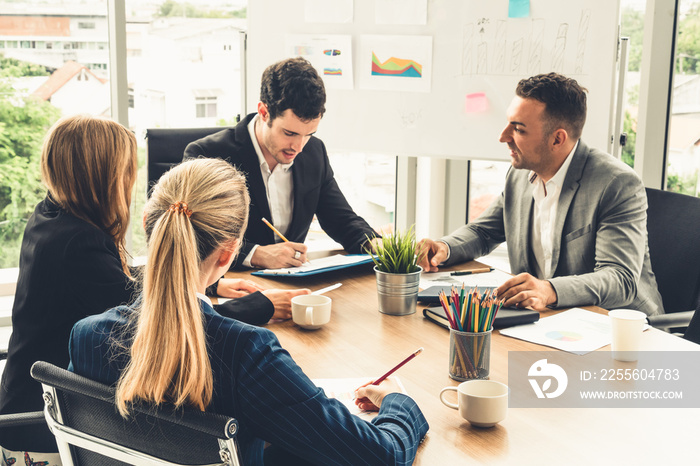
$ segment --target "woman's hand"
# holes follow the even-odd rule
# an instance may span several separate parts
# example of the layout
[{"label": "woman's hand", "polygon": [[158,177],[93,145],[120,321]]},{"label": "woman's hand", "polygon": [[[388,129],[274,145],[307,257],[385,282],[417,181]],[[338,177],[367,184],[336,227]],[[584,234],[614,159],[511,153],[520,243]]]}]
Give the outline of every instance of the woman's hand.
[{"label": "woman's hand", "polygon": [[237,298],[259,291],[264,291],[265,289],[253,281],[242,279],[235,279],[223,278],[219,280],[217,291],[218,296],[229,298]]},{"label": "woman's hand", "polygon": [[379,411],[384,397],[390,393],[401,393],[402,391],[399,385],[393,377],[389,377],[383,381],[378,385],[372,385],[373,381],[371,381],[357,389],[355,393],[356,397],[355,402],[360,409],[368,411]]},{"label": "woman's hand", "polygon": [[272,318],[275,319],[291,319],[291,299],[296,296],[303,295],[311,293],[311,290],[307,289],[286,290],[276,289],[264,290],[263,293],[273,304],[275,309]]}]

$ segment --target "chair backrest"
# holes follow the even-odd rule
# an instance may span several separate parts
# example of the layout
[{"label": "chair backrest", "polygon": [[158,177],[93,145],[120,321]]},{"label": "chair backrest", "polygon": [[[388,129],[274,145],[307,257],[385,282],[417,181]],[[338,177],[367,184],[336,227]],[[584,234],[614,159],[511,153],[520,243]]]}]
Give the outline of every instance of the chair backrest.
[{"label": "chair backrest", "polygon": [[692,317],[682,337],[697,344],[700,344],[700,305],[699,305]]},{"label": "chair backrest", "polygon": [[137,404],[128,419],[123,418],[116,409],[114,401],[114,389],[40,360],[31,367],[32,377],[43,384],[45,405],[44,412],[49,427],[56,437],[63,465],[182,465],[240,465],[240,460],[236,440],[238,425],[236,420],[227,416],[190,409],[175,410],[166,406],[157,407],[149,404]]},{"label": "chair backrest", "polygon": [[652,268],[655,275],[666,313],[696,310],[700,291],[700,242],[698,238],[700,231],[700,198],[670,192],[647,188],[648,207],[647,222],[649,249]]},{"label": "chair backrest", "polygon": [[220,127],[194,128],[165,128],[147,129],[146,133],[147,143],[147,172],[148,176],[147,195],[153,186],[161,176],[173,166],[182,162],[185,148],[189,143],[214,133],[225,129],[225,127]]}]

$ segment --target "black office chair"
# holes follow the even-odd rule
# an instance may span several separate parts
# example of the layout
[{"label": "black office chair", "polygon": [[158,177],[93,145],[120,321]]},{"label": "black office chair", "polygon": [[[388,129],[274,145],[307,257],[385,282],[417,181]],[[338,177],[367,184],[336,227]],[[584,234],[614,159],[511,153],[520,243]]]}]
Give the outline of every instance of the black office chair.
[{"label": "black office chair", "polygon": [[147,129],[146,133],[147,145],[147,174],[148,178],[147,191],[148,195],[151,189],[163,174],[173,166],[179,164],[183,159],[184,150],[189,143],[227,128],[218,126],[220,127],[194,128],[165,128]]},{"label": "black office chair", "polygon": [[236,438],[238,424],[235,419],[214,413],[208,413],[193,409],[174,410],[165,406],[157,407],[150,404],[136,404],[129,419],[125,419],[117,412],[114,400],[114,389],[40,360],[31,367],[31,375],[43,385],[45,406],[43,414],[57,441],[63,465],[210,465],[239,465],[240,461]]},{"label": "black office chair", "polygon": [[[44,424],[45,422],[43,411],[36,411],[34,412],[26,412],[10,414],[4,414],[0,415],[0,434],[2,434],[2,429],[11,429],[15,427]],[[8,349],[0,349],[0,361],[7,359],[8,353]],[[0,435],[0,444],[2,443]]]},{"label": "black office chair", "polygon": [[697,238],[700,231],[700,198],[670,192],[647,188],[648,209],[647,222],[649,250],[652,267],[663,302],[666,315],[651,316],[647,319],[652,326],[660,328],[682,328],[688,325],[698,304],[700,293],[700,242]]},{"label": "black office chair", "polygon": [[700,312],[697,311],[700,309],[700,302],[688,326],[682,337],[697,344],[700,344]]}]

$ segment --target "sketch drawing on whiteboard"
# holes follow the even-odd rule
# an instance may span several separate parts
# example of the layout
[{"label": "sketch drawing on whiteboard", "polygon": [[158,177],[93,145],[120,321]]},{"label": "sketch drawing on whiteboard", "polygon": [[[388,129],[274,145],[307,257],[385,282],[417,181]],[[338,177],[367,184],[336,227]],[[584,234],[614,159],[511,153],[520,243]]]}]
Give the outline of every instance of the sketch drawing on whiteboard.
[{"label": "sketch drawing on whiteboard", "polygon": [[479,42],[477,45],[477,53],[476,74],[488,74],[488,44],[484,38],[486,34],[486,27],[489,23],[489,18],[482,18],[477,21],[477,25],[479,26],[479,35],[480,37]]},{"label": "sketch drawing on whiteboard", "polygon": [[472,55],[474,26],[472,22],[464,26],[463,34],[462,51],[462,75],[470,75],[472,68]]},{"label": "sketch drawing on whiteboard", "polygon": [[493,72],[500,74],[504,73],[505,69],[506,42],[507,36],[507,28],[505,20],[498,20],[496,23],[495,46],[494,55],[494,61]]},{"label": "sketch drawing on whiteboard", "polygon": [[577,47],[576,52],[576,56],[574,68],[574,72],[578,74],[583,72],[583,68],[585,55],[587,35],[588,35],[590,17],[591,11],[589,10],[583,10],[581,14],[579,26]]},{"label": "sketch drawing on whiteboard", "polygon": [[511,61],[510,72],[513,74],[519,74],[521,62],[522,61],[524,38],[521,38],[514,41],[512,46],[511,57]]},{"label": "sketch drawing on whiteboard", "polygon": [[533,75],[540,72],[542,61],[542,53],[545,27],[546,23],[544,19],[532,19],[532,25],[531,44],[527,67],[528,74]]},{"label": "sketch drawing on whiteboard", "polygon": [[566,47],[567,36],[569,25],[566,23],[561,23],[559,26],[552,53],[552,71],[560,73],[564,73],[564,58]]},{"label": "sketch drawing on whiteboard", "polygon": [[[498,19],[483,17],[463,25],[461,59],[461,76],[504,75],[509,76],[535,75],[542,72],[555,71],[559,73],[584,74],[586,43],[588,36],[592,10],[587,10],[575,10],[562,16],[557,22],[542,18],[514,19]],[[576,32],[577,21],[579,26]]]},{"label": "sketch drawing on whiteboard", "polygon": [[407,110],[403,109],[399,111],[401,127],[405,129],[411,129],[416,128],[417,124],[421,117],[422,109],[414,110]]}]

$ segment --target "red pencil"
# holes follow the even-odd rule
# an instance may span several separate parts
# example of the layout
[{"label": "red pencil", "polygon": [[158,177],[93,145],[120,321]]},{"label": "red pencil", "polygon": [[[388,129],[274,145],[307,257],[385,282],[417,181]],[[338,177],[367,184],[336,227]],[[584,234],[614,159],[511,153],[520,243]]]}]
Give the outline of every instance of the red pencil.
[{"label": "red pencil", "polygon": [[405,364],[423,351],[423,347],[421,347],[406,358],[378,379],[371,384],[373,385],[378,385],[397,370]]}]

